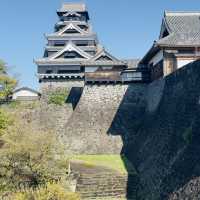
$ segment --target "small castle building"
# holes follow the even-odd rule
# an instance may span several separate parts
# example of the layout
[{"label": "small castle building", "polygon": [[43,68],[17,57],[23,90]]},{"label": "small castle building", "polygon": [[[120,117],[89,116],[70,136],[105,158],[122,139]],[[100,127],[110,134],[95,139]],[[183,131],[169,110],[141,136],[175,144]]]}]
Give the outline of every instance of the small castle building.
[{"label": "small castle building", "polygon": [[149,69],[150,73],[151,81],[167,75],[173,72],[187,64],[196,60],[200,58],[200,12],[171,12],[165,11],[161,27],[160,35],[158,40],[154,42],[153,46],[151,48],[143,58],[140,62],[140,64],[145,65]]},{"label": "small castle building", "polygon": [[41,96],[41,94],[37,91],[27,87],[20,87],[22,88],[15,89],[12,93],[12,100],[28,101],[30,101],[39,100]]}]

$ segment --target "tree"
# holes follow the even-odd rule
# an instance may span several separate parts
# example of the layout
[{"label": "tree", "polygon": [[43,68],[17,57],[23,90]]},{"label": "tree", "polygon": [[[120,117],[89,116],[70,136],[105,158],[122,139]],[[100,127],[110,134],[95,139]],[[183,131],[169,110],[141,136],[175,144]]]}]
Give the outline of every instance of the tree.
[{"label": "tree", "polygon": [[0,84],[1,88],[0,93],[0,100],[8,100],[9,96],[12,92],[15,87],[16,87],[17,83],[17,81],[13,78],[8,75],[7,70],[6,63],[4,61],[0,60]]},{"label": "tree", "polygon": [[27,183],[26,187],[31,187],[46,184],[48,181],[57,180],[65,176],[67,165],[67,160],[65,157],[63,149],[61,145],[57,140],[54,134],[49,132],[39,131],[35,132],[30,125],[18,122],[8,128],[7,133],[2,136],[4,143],[0,150],[0,189],[3,191],[18,188],[22,185],[24,188],[24,184]]},{"label": "tree", "polygon": [[0,109],[0,136],[1,136],[6,133],[6,131],[9,125],[11,125],[13,120],[11,118],[8,113],[7,113],[2,109]]}]

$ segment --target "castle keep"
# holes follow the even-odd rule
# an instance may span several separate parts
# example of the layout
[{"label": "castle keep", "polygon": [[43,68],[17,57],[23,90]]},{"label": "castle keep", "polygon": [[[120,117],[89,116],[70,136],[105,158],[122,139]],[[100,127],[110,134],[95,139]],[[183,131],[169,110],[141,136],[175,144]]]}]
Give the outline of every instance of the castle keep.
[{"label": "castle keep", "polygon": [[38,66],[38,73],[39,81],[42,85],[51,86],[53,82],[55,86],[62,82],[76,81],[88,83],[110,83],[140,81],[148,81],[148,78],[142,70],[139,71],[136,69],[138,60],[119,60],[113,56],[100,45],[96,33],[92,32],[92,28],[89,22],[89,15],[85,5],[81,3],[65,3],[57,13],[60,21],[55,26],[55,33],[46,35],[48,42],[44,53],[44,57],[35,61]]}]

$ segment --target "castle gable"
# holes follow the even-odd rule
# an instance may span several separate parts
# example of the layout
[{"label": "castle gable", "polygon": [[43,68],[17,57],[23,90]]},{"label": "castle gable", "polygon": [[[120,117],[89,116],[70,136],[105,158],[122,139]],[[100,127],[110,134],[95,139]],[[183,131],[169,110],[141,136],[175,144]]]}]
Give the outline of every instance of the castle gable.
[{"label": "castle gable", "polygon": [[[74,57],[77,58],[82,58],[87,59],[91,58],[91,56],[79,48],[74,45],[75,44],[69,43],[68,43],[63,50],[60,51],[56,53],[50,57],[51,60],[60,58],[64,58],[68,56],[67,55],[74,53]],[[64,56],[65,55],[67,56]]]},{"label": "castle gable", "polygon": [[113,56],[104,49],[100,50],[92,59],[94,61],[120,61],[118,59]]},{"label": "castle gable", "polygon": [[200,43],[200,12],[172,12],[166,11],[164,15],[164,16],[161,28],[160,36],[158,41],[157,42],[158,45],[163,46],[161,45],[178,46],[190,46],[199,45]]},{"label": "castle gable", "polygon": [[86,34],[88,33],[76,25],[71,23],[70,24],[66,26],[58,32],[58,35],[69,34],[79,33],[80,34]]}]

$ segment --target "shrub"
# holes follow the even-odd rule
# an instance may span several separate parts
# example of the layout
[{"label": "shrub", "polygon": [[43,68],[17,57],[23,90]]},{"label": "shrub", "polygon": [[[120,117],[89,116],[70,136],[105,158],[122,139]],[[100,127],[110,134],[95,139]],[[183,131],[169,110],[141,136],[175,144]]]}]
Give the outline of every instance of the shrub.
[{"label": "shrub", "polygon": [[80,200],[80,199],[79,195],[68,191],[60,184],[52,183],[54,184],[47,184],[47,187],[43,187],[36,190],[23,192],[19,192],[13,195],[12,199],[15,200]]},{"label": "shrub", "polygon": [[11,101],[7,104],[8,108],[15,109],[20,107],[21,105],[21,101]]},{"label": "shrub", "polygon": [[36,186],[40,185],[53,180],[58,180],[65,175],[67,163],[62,146],[57,140],[53,133],[41,131],[42,132],[35,132],[29,124],[24,124],[24,122],[22,126],[19,122],[9,127],[5,135],[3,135],[1,139],[4,141],[4,145],[0,148],[0,189],[4,191],[11,190],[15,188],[19,188],[21,183],[27,183],[29,187]]},{"label": "shrub", "polygon": [[64,104],[66,100],[67,92],[66,90],[57,90],[55,91],[50,93],[48,99],[48,103],[51,104],[62,105]]},{"label": "shrub", "polygon": [[6,112],[1,109],[0,110],[0,136],[4,134],[5,134],[5,132],[8,127],[8,126],[12,124],[12,121],[8,114],[4,113]]},{"label": "shrub", "polygon": [[0,84],[3,88],[4,89],[0,90],[0,100],[5,101],[3,100],[8,100],[9,98],[9,96],[12,92],[15,87],[16,87],[17,83],[17,82],[14,78],[10,77],[7,73],[7,67],[5,62],[1,60],[0,61]]}]

